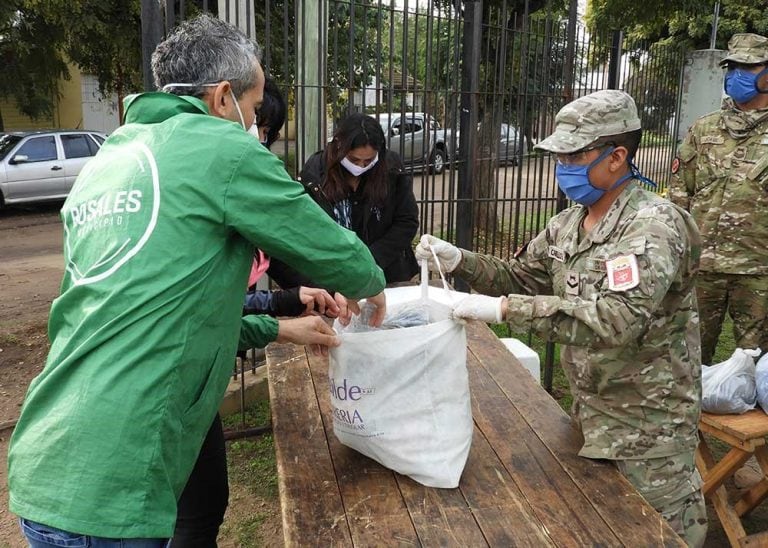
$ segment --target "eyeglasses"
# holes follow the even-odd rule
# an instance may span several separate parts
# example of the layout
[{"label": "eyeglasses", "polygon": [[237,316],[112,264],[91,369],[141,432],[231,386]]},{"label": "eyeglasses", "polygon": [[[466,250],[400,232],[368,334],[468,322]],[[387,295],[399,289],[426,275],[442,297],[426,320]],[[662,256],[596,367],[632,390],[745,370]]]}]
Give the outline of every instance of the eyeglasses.
[{"label": "eyeglasses", "polygon": [[586,154],[591,151],[605,148],[611,146],[615,146],[614,143],[600,143],[587,147],[575,152],[569,153],[555,154],[558,163],[565,165],[576,165],[586,163]]},{"label": "eyeglasses", "polygon": [[726,63],[725,67],[727,71],[737,69],[746,70],[751,72],[754,68],[766,68],[768,65],[768,63],[760,63],[748,64],[732,61]]}]

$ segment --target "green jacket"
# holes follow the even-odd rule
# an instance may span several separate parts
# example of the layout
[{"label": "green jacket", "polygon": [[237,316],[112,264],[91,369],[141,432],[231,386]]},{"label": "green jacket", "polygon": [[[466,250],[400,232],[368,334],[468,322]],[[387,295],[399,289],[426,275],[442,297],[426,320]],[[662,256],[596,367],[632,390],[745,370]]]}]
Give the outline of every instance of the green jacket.
[{"label": "green jacket", "polygon": [[580,235],[580,228],[587,211],[584,206],[572,206],[551,219],[546,229],[533,239],[518,257],[508,262],[468,252],[456,272],[480,292],[493,295],[508,294],[507,322],[518,332],[532,330],[541,337],[562,344],[561,361],[573,393],[573,416],[580,424],[585,438],[580,456],[620,460],[660,458],[696,449],[701,393],[700,345],[694,285],[702,243],[692,217],[672,204],[630,182],[591,232]]},{"label": "green jacket", "polygon": [[[112,538],[170,537],[174,529],[177,502],[229,381],[241,331],[241,309],[254,246],[353,299],[374,295],[384,289],[384,277],[365,245],[330,219],[285,171],[280,161],[235,123],[208,115],[206,105],[198,99],[148,92],[126,99],[126,124],[113,133],[80,174],[62,210],[66,269],[59,297],[53,302],[49,322],[51,348],[44,370],[31,384],[8,451],[10,510],[28,519],[73,532]],[[242,326],[243,342],[263,346],[277,337],[277,321],[261,316]]]}]

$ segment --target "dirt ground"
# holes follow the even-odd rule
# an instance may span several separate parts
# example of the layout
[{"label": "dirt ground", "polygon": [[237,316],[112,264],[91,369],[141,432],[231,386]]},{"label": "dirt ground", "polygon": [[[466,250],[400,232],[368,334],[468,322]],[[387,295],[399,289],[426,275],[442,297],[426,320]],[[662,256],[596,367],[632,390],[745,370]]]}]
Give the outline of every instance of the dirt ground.
[{"label": "dirt ground", "polygon": [[7,501],[6,454],[12,425],[17,418],[28,384],[42,369],[48,347],[46,328],[48,313],[52,301],[56,297],[63,270],[63,262],[61,253],[62,231],[58,216],[59,203],[28,209],[12,209],[0,212],[0,302],[0,427],[0,538],[0,546],[15,547],[24,545],[15,517],[8,512]]}]

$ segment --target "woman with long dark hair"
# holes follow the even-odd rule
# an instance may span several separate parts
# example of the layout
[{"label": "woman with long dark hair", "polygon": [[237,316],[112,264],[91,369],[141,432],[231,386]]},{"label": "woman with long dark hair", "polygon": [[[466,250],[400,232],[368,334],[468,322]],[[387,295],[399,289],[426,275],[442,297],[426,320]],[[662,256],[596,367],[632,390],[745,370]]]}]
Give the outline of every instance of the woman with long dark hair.
[{"label": "woman with long dark hair", "polygon": [[[418,210],[413,192],[411,176],[405,172],[401,159],[395,152],[387,149],[384,134],[378,122],[369,116],[355,112],[342,120],[332,140],[325,149],[311,156],[302,169],[300,178],[307,191],[324,210],[342,226],[351,230],[368,246],[376,262],[384,271],[387,283],[408,281],[419,271],[412,249],[412,241],[418,229]],[[282,287],[293,287],[299,285],[313,285],[311,281],[279,262],[273,260],[268,273]]]}]

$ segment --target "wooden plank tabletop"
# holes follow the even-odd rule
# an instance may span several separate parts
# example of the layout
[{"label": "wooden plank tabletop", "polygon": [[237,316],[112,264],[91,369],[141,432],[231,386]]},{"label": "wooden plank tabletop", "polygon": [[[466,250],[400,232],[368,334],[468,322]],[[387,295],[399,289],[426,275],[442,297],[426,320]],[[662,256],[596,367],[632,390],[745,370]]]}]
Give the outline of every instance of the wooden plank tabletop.
[{"label": "wooden plank tabletop", "polygon": [[737,438],[737,439],[745,441],[768,436],[768,416],[761,408],[757,408],[740,415],[721,415],[702,412],[701,423],[709,426],[714,429],[719,430]]},{"label": "wooden plank tabletop", "polygon": [[468,461],[457,489],[428,488],[391,471],[338,442],[333,433],[327,358],[312,356],[299,346],[271,344],[267,351],[272,417],[285,539],[288,546],[360,546],[381,545],[446,546],[638,546],[684,546],[681,540],[611,464],[577,457],[582,439],[560,407],[515,359],[484,323],[472,322],[467,327],[469,377],[475,430]]}]

